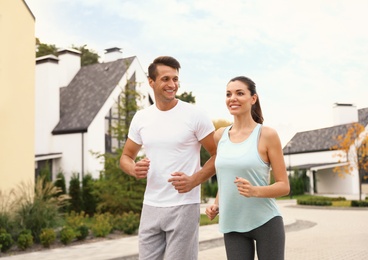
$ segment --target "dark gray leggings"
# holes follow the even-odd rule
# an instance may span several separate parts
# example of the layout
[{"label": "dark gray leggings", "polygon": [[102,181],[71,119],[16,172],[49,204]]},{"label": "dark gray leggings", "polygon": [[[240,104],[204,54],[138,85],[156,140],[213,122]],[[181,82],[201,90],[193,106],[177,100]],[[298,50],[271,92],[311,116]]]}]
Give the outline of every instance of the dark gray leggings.
[{"label": "dark gray leggings", "polygon": [[224,233],[224,239],[227,257],[228,260],[253,260],[255,256],[255,246],[257,251],[258,260],[284,260],[285,242],[285,233],[283,220],[281,216],[278,216],[273,218],[261,226],[251,231],[242,233],[236,232]]}]

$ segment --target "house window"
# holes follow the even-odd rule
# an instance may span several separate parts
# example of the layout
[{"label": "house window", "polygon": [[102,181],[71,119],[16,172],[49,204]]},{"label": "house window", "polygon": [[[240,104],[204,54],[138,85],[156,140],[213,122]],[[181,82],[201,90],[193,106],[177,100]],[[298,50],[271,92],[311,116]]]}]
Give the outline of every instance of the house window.
[{"label": "house window", "polygon": [[45,176],[47,180],[52,181],[53,181],[52,176],[52,161],[50,158],[49,160],[45,160],[37,161],[37,166],[35,170],[35,179],[36,179],[40,176]]}]

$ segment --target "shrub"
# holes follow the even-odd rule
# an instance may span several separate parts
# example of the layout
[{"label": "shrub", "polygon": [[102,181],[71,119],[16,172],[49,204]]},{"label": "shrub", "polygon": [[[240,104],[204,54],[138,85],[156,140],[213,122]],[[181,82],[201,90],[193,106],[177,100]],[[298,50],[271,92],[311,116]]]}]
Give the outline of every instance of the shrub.
[{"label": "shrub", "polygon": [[83,177],[82,184],[82,192],[83,208],[86,213],[90,216],[93,216],[96,211],[97,205],[97,201],[96,197],[93,193],[94,184],[94,180],[91,175],[92,174],[88,174]]},{"label": "shrub", "polygon": [[55,242],[56,238],[56,234],[54,230],[54,229],[49,228],[45,228],[41,230],[40,237],[40,241],[43,246],[47,248],[48,248]]},{"label": "shrub", "polygon": [[69,244],[76,238],[76,234],[74,230],[70,227],[66,226],[62,228],[60,232],[60,241],[65,245]]},{"label": "shrub", "polygon": [[354,207],[368,207],[368,201],[366,200],[356,201],[358,200],[352,200],[351,202],[351,206]]},{"label": "shrub", "polygon": [[115,216],[114,221],[114,229],[122,231],[126,234],[132,234],[138,229],[140,221],[140,215],[131,211],[128,213],[126,213],[126,212],[121,215],[119,215]]},{"label": "shrub", "polygon": [[297,202],[298,205],[306,205],[323,206],[331,206],[332,204],[331,200],[320,199],[316,198],[317,199],[312,198],[310,199],[298,199]]},{"label": "shrub", "polygon": [[82,202],[81,189],[80,185],[79,174],[75,173],[74,172],[70,180],[69,189],[69,194],[71,198],[70,202],[69,211],[81,212],[82,208]]},{"label": "shrub", "polygon": [[103,214],[95,214],[94,219],[95,217],[94,222],[91,227],[92,232],[94,236],[99,237],[106,237],[111,231],[113,226],[111,224],[111,215],[107,213]]},{"label": "shrub", "polygon": [[86,239],[87,235],[88,237],[89,231],[89,227],[88,229],[87,225],[83,224],[79,226],[78,225],[76,232],[77,230],[76,234],[76,238],[79,240],[83,240]]},{"label": "shrub", "polygon": [[0,231],[0,238],[1,252],[5,252],[9,250],[12,246],[14,241],[13,240],[11,234],[8,233],[5,229],[1,228]]},{"label": "shrub", "polygon": [[18,246],[21,250],[25,250],[33,245],[33,237],[30,230],[23,230],[19,235],[17,240],[17,244]]},{"label": "shrub", "polygon": [[35,185],[29,184],[28,186],[23,184],[19,188],[19,192],[16,192],[15,205],[17,205],[15,211],[14,222],[18,224],[20,229],[29,229],[36,242],[39,242],[41,230],[45,228],[53,228],[59,226],[62,219],[59,210],[66,202],[68,198],[66,195],[54,196],[61,191],[50,182],[45,182],[43,178],[37,178]]}]

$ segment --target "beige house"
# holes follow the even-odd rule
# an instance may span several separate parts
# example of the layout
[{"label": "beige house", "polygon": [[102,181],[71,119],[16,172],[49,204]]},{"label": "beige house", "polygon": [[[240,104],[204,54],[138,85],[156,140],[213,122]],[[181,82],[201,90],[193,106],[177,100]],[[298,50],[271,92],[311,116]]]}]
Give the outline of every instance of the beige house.
[{"label": "beige house", "polygon": [[5,193],[14,188],[22,182],[34,182],[34,114],[35,106],[34,102],[35,76],[35,18],[25,1],[21,0],[0,0],[0,31],[1,35],[0,48],[0,118],[1,122],[0,139],[0,190]]}]

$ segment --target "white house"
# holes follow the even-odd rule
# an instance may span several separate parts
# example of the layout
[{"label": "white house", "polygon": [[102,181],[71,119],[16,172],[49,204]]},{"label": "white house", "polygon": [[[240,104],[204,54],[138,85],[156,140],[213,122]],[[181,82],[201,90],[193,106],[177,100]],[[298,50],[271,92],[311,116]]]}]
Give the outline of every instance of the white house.
[{"label": "white house", "polygon": [[[338,143],[335,138],[340,135],[345,135],[351,124],[358,122],[364,126],[367,133],[368,125],[368,108],[365,108],[357,110],[356,106],[352,104],[345,104],[335,103],[333,108],[334,116],[334,126],[326,128],[296,133],[294,136],[283,149],[285,162],[289,172],[293,170],[305,170],[310,181],[309,193],[314,194],[324,194],[355,195],[358,200],[359,190],[359,174],[356,168],[349,174],[345,174],[342,178],[332,170],[337,166],[341,166],[349,164],[349,157],[340,151],[330,149]],[[368,193],[368,184],[364,184],[362,193]],[[337,156],[338,152],[342,157]]]},{"label": "white house", "polygon": [[109,134],[109,129],[116,115],[114,113],[119,99],[125,87],[128,83],[134,87],[136,91],[142,95],[142,99],[138,101],[141,108],[153,104],[153,94],[146,75],[136,56],[123,58],[120,48],[106,49],[104,62],[81,67],[81,52],[71,49],[63,49],[58,52],[58,57],[51,55],[37,58],[36,62],[35,133],[35,168],[36,176],[42,167],[49,166],[54,180],[58,172],[63,172],[68,186],[70,178],[73,173],[79,173],[81,178],[88,173],[97,178],[103,168],[103,162],[91,152],[102,154],[113,149],[111,146],[117,145]]}]

